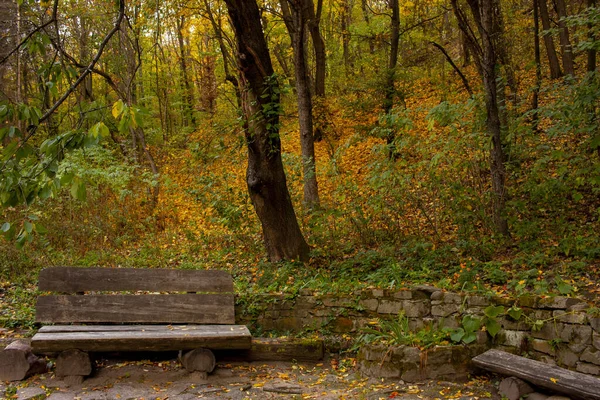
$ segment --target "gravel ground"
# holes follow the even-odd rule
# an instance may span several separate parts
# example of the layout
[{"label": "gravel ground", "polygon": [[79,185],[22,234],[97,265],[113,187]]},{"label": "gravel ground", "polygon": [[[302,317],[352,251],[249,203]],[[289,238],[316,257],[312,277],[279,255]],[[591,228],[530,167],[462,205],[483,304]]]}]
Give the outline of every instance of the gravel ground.
[{"label": "gravel ground", "polygon": [[482,398],[500,399],[491,378],[478,376],[464,383],[438,382],[406,383],[396,380],[365,378],[355,373],[352,358],[336,359],[314,364],[277,362],[243,362],[219,364],[213,373],[206,378],[198,374],[187,373],[176,360],[147,360],[131,361],[116,359],[101,359],[95,373],[79,385],[69,386],[51,372],[29,378],[25,381],[11,384],[0,383],[0,391],[6,399],[94,400],[133,399],[139,400],[192,399],[374,399],[477,399]]}]

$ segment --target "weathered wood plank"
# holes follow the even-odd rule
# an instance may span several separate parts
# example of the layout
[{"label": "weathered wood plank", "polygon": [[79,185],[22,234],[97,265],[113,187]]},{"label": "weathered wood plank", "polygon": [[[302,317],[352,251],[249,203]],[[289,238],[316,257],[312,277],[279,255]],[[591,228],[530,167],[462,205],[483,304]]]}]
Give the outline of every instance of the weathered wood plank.
[{"label": "weathered wood plank", "polygon": [[39,274],[39,290],[44,291],[51,291],[67,293],[73,293],[91,291],[140,291],[218,293],[233,293],[233,281],[231,276],[227,271],[213,270],[185,270],[161,269],[111,268],[52,267],[44,269]]},{"label": "weathered wood plank", "polygon": [[189,350],[202,347],[212,349],[247,349],[251,347],[251,335],[247,327],[242,325],[203,325],[191,330],[178,329],[172,330],[167,326],[162,326],[162,330],[158,329],[149,331],[142,330],[134,331],[130,330],[118,331],[65,332],[51,333],[37,333],[32,339],[31,344],[35,352],[40,353],[56,352],[69,348],[73,348],[85,351],[99,352],[110,351],[156,351]]},{"label": "weathered wood plank", "polygon": [[568,395],[575,398],[600,400],[600,379],[587,375],[518,356],[498,350],[488,350],[488,351],[472,359],[474,366],[494,372],[507,375],[515,376],[532,383],[537,386]]},{"label": "weathered wood plank", "polygon": [[164,325],[146,325],[140,324],[138,325],[48,325],[41,327],[37,332],[42,333],[79,332],[105,332],[144,331],[153,331],[157,332],[174,331],[186,331],[205,330],[205,325],[182,324]]},{"label": "weathered wood plank", "polygon": [[173,294],[171,295],[96,295],[74,296],[61,295],[55,296],[42,296],[38,298],[36,309],[36,321],[48,323],[181,323],[208,324],[235,324],[234,300],[233,295],[223,294]]},{"label": "weathered wood plank", "polygon": [[252,338],[252,345],[250,349],[241,351],[238,350],[234,351],[222,350],[217,353],[219,360],[243,361],[288,361],[317,362],[322,360],[324,356],[324,345],[323,340],[319,339],[291,338]]}]

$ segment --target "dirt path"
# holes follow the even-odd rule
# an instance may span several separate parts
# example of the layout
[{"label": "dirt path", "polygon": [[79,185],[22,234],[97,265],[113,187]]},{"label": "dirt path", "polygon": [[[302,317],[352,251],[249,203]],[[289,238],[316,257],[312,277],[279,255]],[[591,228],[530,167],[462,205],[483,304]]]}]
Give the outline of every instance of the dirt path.
[{"label": "dirt path", "polygon": [[231,363],[218,365],[217,369],[206,379],[201,376],[187,373],[176,360],[158,360],[126,361],[115,359],[103,359],[94,374],[81,385],[70,387],[51,373],[32,377],[15,385],[0,384],[0,391],[6,399],[93,400],[112,400],[116,399],[157,400],[176,399],[180,400],[203,399],[370,399],[424,399],[445,398],[458,399],[499,398],[492,382],[486,378],[476,378],[462,384],[447,382],[428,382],[416,384],[408,384],[398,380],[381,380],[359,377],[352,368],[352,359],[344,359],[315,364],[273,362]]}]

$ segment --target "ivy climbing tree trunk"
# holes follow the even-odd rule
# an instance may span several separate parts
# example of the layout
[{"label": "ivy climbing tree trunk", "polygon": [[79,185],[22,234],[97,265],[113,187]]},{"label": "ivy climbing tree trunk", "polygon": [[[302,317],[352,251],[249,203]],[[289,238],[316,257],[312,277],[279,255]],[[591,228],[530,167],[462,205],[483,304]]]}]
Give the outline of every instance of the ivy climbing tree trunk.
[{"label": "ivy climbing tree trunk", "polygon": [[293,207],[287,185],[281,157],[281,146],[279,132],[280,97],[278,83],[274,78],[274,73],[267,45],[263,34],[259,10],[255,1],[241,0],[225,0],[236,38],[241,87],[243,87],[242,98],[243,112],[247,121],[246,137],[248,152],[247,184],[251,200],[262,225],[264,242],[270,261],[276,261],[293,259],[308,260],[309,248],[300,230]]}]

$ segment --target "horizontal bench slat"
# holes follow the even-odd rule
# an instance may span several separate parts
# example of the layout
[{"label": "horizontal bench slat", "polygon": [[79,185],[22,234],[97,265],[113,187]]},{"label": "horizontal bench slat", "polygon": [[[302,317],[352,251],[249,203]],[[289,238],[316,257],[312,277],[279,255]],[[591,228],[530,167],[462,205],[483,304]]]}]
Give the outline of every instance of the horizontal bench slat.
[{"label": "horizontal bench slat", "polygon": [[[38,333],[59,333],[66,332],[70,333],[79,332],[114,332],[137,331],[187,331],[204,330],[207,325],[188,325],[174,324],[172,325],[48,325],[41,327],[38,331]],[[222,325],[226,327],[231,325]]]},{"label": "horizontal bench slat", "polygon": [[228,294],[173,294],[171,295],[96,295],[74,296],[59,295],[53,296],[43,296],[38,298],[36,309],[36,321],[44,323],[168,323],[213,324],[235,324],[234,297]]},{"label": "horizontal bench slat", "polygon": [[41,270],[39,277],[39,290],[44,291],[51,291],[67,293],[73,293],[89,291],[139,291],[176,292],[229,293],[233,293],[233,281],[231,276],[227,271],[213,270],[185,270],[161,269],[110,268],[52,267]]},{"label": "horizontal bench slat", "polygon": [[101,327],[91,327],[92,331],[68,332],[39,332],[33,337],[31,342],[34,352],[40,353],[61,351],[70,348],[86,351],[106,352],[111,351],[156,351],[187,350],[201,347],[213,349],[249,349],[251,345],[251,335],[247,327],[242,325],[203,325],[201,326],[188,326],[189,329],[179,328],[175,326],[155,326],[150,330],[146,330],[144,326],[127,326],[121,331],[114,331],[114,325],[103,331]]}]

